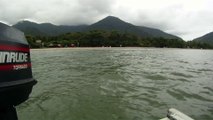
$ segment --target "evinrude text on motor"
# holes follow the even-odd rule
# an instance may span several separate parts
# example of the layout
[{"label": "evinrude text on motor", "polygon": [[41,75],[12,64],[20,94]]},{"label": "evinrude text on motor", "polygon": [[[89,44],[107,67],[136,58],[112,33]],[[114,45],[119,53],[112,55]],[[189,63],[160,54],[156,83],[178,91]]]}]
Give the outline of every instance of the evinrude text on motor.
[{"label": "evinrude text on motor", "polygon": [[24,34],[20,31],[14,28],[9,26],[2,23],[0,23],[0,111],[1,113],[1,109],[9,107],[18,105],[23,102],[27,100],[31,92],[33,87],[36,83],[36,79],[33,79],[31,66],[30,51],[28,43],[25,38]]}]

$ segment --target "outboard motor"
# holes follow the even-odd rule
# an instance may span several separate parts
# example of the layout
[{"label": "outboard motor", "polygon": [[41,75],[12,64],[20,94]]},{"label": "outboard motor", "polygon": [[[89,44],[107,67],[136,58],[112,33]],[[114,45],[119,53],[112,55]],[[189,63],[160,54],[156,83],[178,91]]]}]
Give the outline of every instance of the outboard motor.
[{"label": "outboard motor", "polygon": [[23,33],[20,31],[14,28],[9,26],[2,23],[0,23],[0,112],[2,111],[1,109],[9,107],[18,105],[23,102],[27,100],[32,89],[33,85],[37,84],[36,83],[36,81],[32,76],[32,71],[31,66],[30,53],[29,46]]}]

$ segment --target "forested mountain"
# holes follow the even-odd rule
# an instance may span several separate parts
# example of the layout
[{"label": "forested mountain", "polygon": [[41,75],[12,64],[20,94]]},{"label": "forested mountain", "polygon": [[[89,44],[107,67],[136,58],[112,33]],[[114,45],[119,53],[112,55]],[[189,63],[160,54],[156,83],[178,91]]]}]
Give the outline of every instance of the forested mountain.
[{"label": "forested mountain", "polygon": [[195,41],[204,43],[211,44],[213,45],[213,32],[209,32],[211,33],[206,34],[203,36],[199,37],[193,40]]},{"label": "forested mountain", "polygon": [[71,26],[67,26],[59,25],[61,26],[54,25],[50,23],[44,23],[40,24],[29,21],[22,21],[12,26],[22,31],[27,35],[40,36],[55,36],[66,33],[71,32],[76,32],[84,30],[87,26],[87,25]]},{"label": "forested mountain", "polygon": [[152,28],[141,26],[136,26],[130,23],[128,23],[119,19],[119,18],[111,16],[109,16],[101,20],[96,23],[93,24],[88,27],[89,30],[99,29],[104,30],[114,30],[119,31],[125,33],[125,32],[130,33],[134,33],[132,34],[139,35],[141,37],[146,38],[161,37],[171,39],[182,39],[178,37],[164,32],[160,30]]},{"label": "forested mountain", "polygon": [[62,34],[73,32],[83,32],[93,30],[103,30],[114,31],[112,30],[118,31],[122,33],[131,33],[144,38],[148,38],[161,37],[171,39],[182,39],[178,37],[164,32],[160,30],[147,27],[140,26],[136,26],[130,23],[128,23],[119,19],[119,18],[111,16],[109,16],[91,25],[69,26],[60,26],[54,25],[50,23],[44,23],[40,24],[28,21],[22,21],[12,26],[22,31],[27,35],[42,36],[56,36]]},{"label": "forested mountain", "polygon": [[[151,28],[143,26],[136,26],[130,23],[124,21],[116,17],[109,16],[95,23],[90,25],[68,26],[56,25],[49,23],[42,23],[40,24],[28,21],[22,21],[12,26],[24,32],[30,45],[32,48],[49,47],[67,47],[71,46],[78,47],[99,47],[103,46],[122,47],[153,47],[184,48],[192,48],[213,49],[213,32],[205,35],[192,41],[185,42],[180,38],[176,36],[166,33],[158,29]],[[37,40],[41,40],[42,44],[38,43],[37,44]]]}]

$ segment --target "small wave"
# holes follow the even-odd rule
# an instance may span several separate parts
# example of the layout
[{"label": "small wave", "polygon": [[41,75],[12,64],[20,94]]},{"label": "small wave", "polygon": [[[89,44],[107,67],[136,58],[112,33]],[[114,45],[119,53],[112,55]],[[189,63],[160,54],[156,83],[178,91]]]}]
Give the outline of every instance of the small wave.
[{"label": "small wave", "polygon": [[191,82],[189,80],[182,78],[178,78],[180,79],[176,79],[183,82]]},{"label": "small wave", "polygon": [[194,76],[186,74],[177,72],[173,72],[170,74],[177,76],[185,77],[188,78],[192,78]]},{"label": "small wave", "polygon": [[185,101],[187,99],[183,98],[185,97],[180,94],[175,92],[174,92],[170,90],[167,90],[167,93],[173,97],[179,100]]},{"label": "small wave", "polygon": [[201,71],[189,70],[187,71],[189,72],[197,74],[202,73]]},{"label": "small wave", "polygon": [[174,89],[174,91],[168,90],[167,89],[167,93],[179,100],[186,100],[186,98],[192,98],[203,101],[212,102],[213,102],[213,100],[208,99],[201,96],[197,94],[188,93],[182,90]]},{"label": "small wave", "polygon": [[140,98],[144,101],[147,102],[150,106],[159,107],[166,105],[164,104],[163,104],[156,99],[154,100],[148,97],[147,97]]},{"label": "small wave", "polygon": [[160,91],[160,88],[153,87],[143,86],[141,87],[149,90],[157,91]]},{"label": "small wave", "polygon": [[209,87],[204,87],[204,89],[206,89],[212,92],[213,92],[213,89]]},{"label": "small wave", "polygon": [[181,60],[179,60],[176,62],[188,64],[189,62]]},{"label": "small wave", "polygon": [[213,70],[209,69],[204,69],[206,68],[202,69],[198,69],[198,71],[211,72],[213,72]]},{"label": "small wave", "polygon": [[164,76],[160,75],[148,75],[144,77],[151,80],[168,80],[168,78]]}]

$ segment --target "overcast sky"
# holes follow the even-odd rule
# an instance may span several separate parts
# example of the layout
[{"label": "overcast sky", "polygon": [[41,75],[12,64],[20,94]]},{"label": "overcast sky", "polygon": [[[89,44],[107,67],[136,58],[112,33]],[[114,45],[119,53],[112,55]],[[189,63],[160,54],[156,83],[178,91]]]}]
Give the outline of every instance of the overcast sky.
[{"label": "overcast sky", "polygon": [[190,40],[197,37],[201,36],[209,32],[213,31],[213,0],[0,0],[0,21],[11,25],[16,23],[21,20],[29,20],[40,23],[45,22],[50,22],[57,25],[72,25],[87,24],[91,24],[109,15],[118,17],[121,19],[131,23],[135,25],[142,26],[152,27],[160,29],[164,31],[181,37],[185,40]]}]

